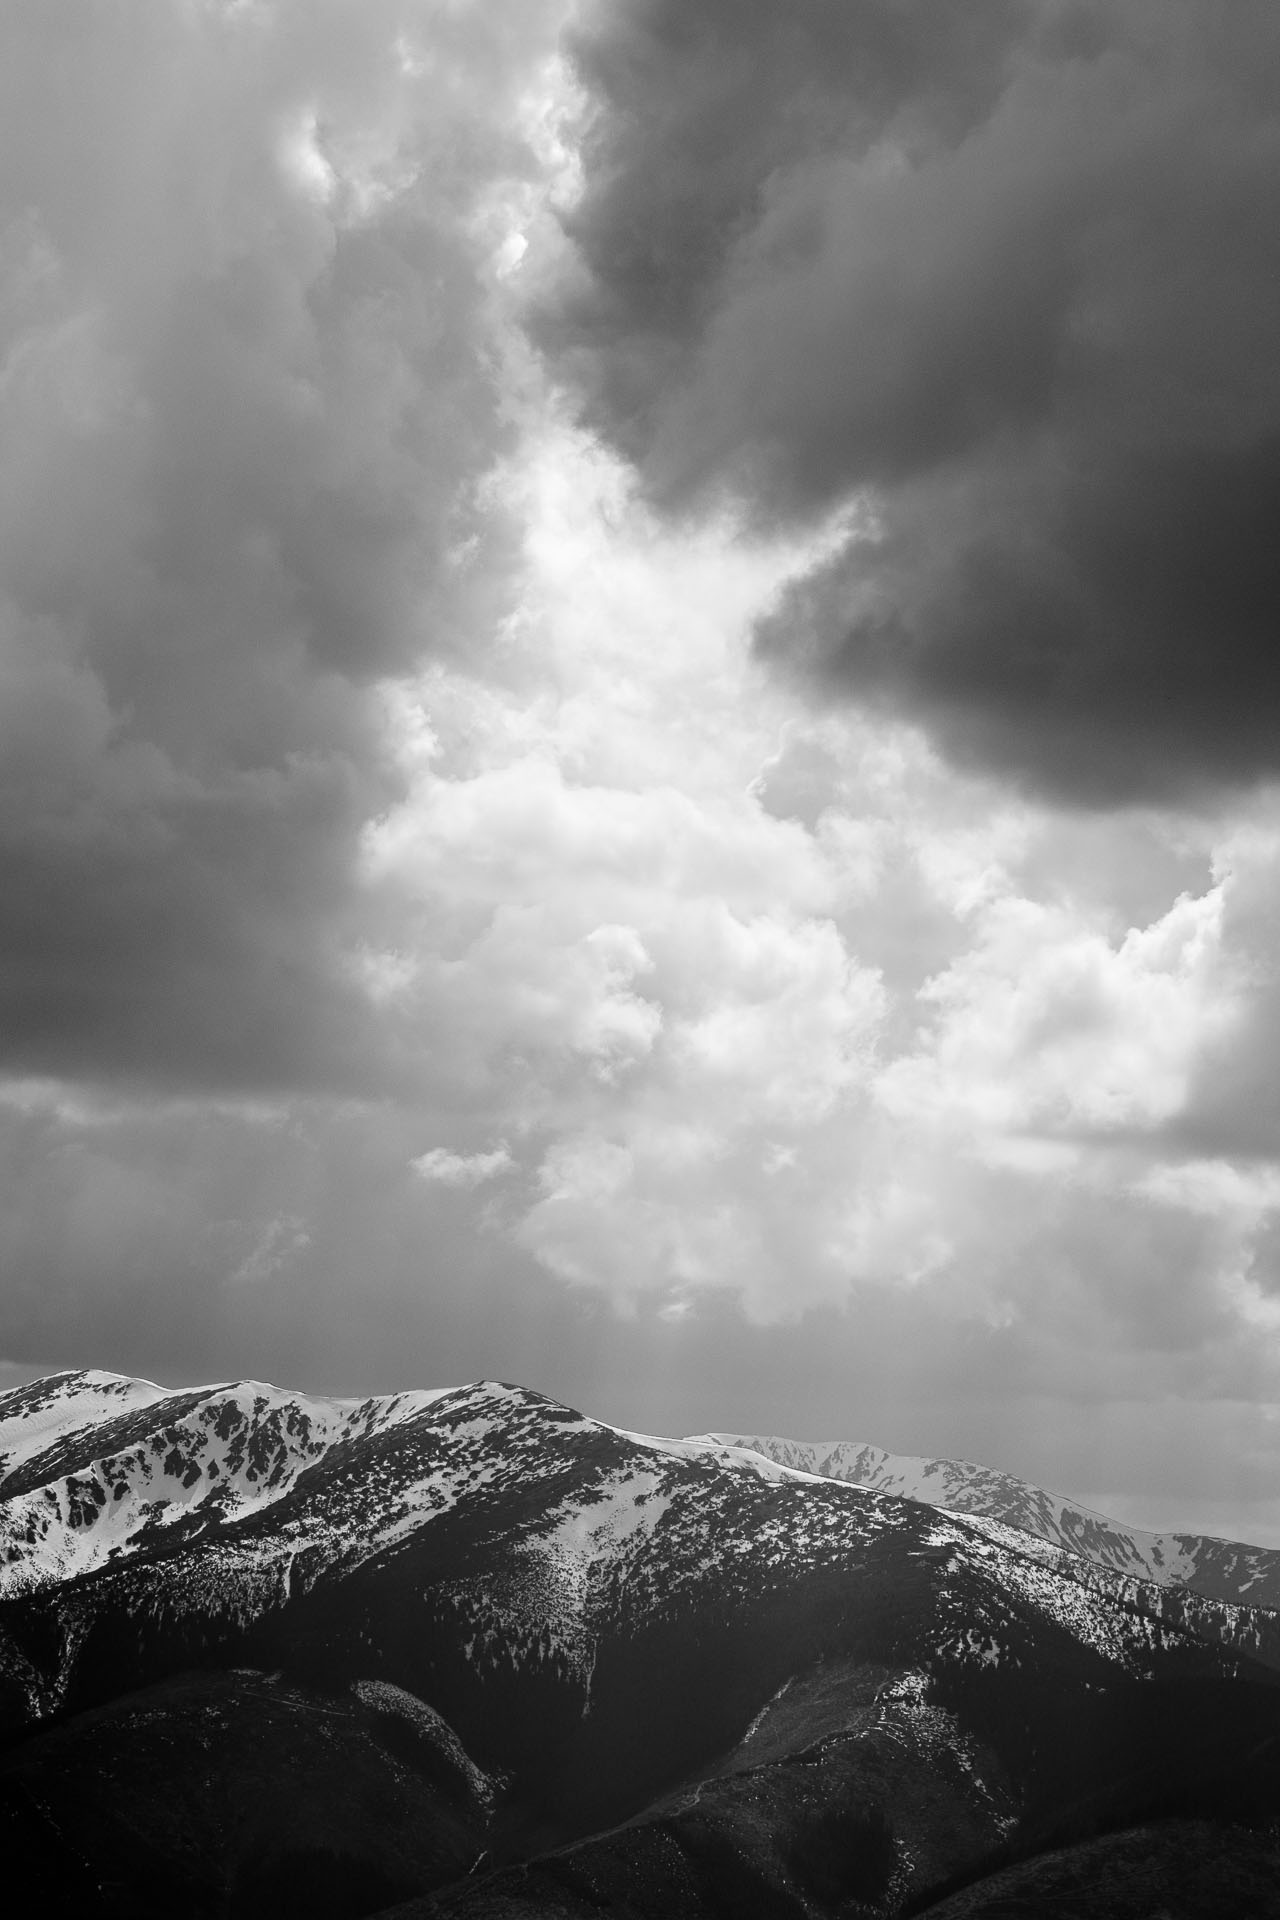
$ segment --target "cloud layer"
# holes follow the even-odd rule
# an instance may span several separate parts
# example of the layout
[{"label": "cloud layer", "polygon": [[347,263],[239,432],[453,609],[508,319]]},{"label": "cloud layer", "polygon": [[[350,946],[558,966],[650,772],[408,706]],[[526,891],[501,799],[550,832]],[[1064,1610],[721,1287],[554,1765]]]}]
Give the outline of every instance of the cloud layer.
[{"label": "cloud layer", "polygon": [[[732,544],[721,530],[663,531],[589,445],[557,428],[529,439],[502,495],[527,532],[518,608],[483,679],[440,657],[380,693],[382,749],[398,794],[360,833],[351,977],[377,1033],[380,1080],[363,1091],[152,1095],[11,1079],[0,1103],[0,1249],[7,1351],[181,1373],[274,1372],[339,1388],[497,1372],[653,1428],[754,1422],[988,1457],[1073,1491],[1168,1508],[1259,1536],[1275,1529],[1260,1403],[1276,1395],[1280,1194],[1267,1109],[1247,1115],[1233,1091],[1275,1054],[1276,994],[1264,957],[1277,902],[1274,819],[1260,801],[1228,831],[1162,813],[1105,821],[1018,802],[989,782],[956,780],[911,731],[804,712],[749,658],[750,623],[814,548]],[[1198,1433],[1218,1464],[1191,1499],[1186,1432]]]},{"label": "cloud layer", "polygon": [[[1269,607],[1271,17],[1263,7],[1111,4],[643,0],[580,11],[575,83],[553,61],[557,8],[370,0],[35,6],[0,25],[0,1352],[9,1362],[116,1365],[173,1379],[251,1373],[349,1393],[499,1374],[652,1430],[765,1426],[987,1458],[1131,1515],[1280,1539],[1273,1402],[1280,1401],[1280,808],[1268,788],[1221,797],[1227,773],[1270,768],[1275,708],[1253,642]],[[534,306],[549,371],[515,325]]]},{"label": "cloud layer", "polygon": [[117,7],[7,7],[0,33],[0,675],[0,1046],[18,1069],[220,1086],[358,1082],[378,1036],[345,972],[352,876],[360,827],[395,791],[368,687],[432,652],[473,654],[501,610],[514,534],[483,498],[483,477],[512,439],[497,380],[490,309],[500,195],[535,172],[516,110],[549,15],[534,4],[496,33],[475,11],[424,10],[406,0],[163,7],[130,0]]},{"label": "cloud layer", "polygon": [[760,633],[764,652],[825,688],[925,721],[953,755],[1080,803],[1175,797],[1217,782],[1251,781],[1280,767],[1280,685],[1273,640],[1280,614],[1280,395],[1273,344],[1280,321],[1280,122],[1276,114],[1280,24],[1263,4],[1224,9],[1201,0],[986,0],[959,10],[891,0],[808,0],[784,10],[703,0],[650,0],[590,11],[576,46],[589,107],[584,192],[567,223],[575,265],[546,297],[540,333],[582,395],[586,418],[637,464],[653,497],[675,510],[729,495],[765,525],[860,503],[848,546],[787,595]]}]

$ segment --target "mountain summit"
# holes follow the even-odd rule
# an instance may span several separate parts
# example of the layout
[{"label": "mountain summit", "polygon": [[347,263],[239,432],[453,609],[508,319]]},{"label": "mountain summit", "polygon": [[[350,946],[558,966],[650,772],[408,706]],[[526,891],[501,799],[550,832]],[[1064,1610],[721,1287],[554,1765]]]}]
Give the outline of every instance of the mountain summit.
[{"label": "mountain summit", "polygon": [[90,1914],[522,1915],[883,1920],[909,1912],[981,1914],[983,1899],[1068,1898],[1072,1881],[1118,1889],[1110,1914],[1148,1914],[1162,1884],[1246,1903],[1186,1912],[1280,1913],[1280,1618],[1255,1597],[1276,1595],[1276,1557],[1222,1543],[1138,1536],[983,1468],[718,1434],[673,1441],[618,1430],[522,1388],[493,1382],[358,1401],[310,1398],[251,1381],[180,1392],[89,1371],[57,1376],[0,1396],[0,1706],[9,1742],[0,1764],[0,1822],[13,1872],[69,1911]]}]

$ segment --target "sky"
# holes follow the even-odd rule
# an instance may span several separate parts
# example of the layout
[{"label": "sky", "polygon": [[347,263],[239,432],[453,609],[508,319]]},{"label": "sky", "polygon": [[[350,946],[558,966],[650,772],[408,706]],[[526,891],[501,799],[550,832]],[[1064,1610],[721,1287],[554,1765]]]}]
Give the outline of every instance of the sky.
[{"label": "sky", "polygon": [[839,1438],[999,1465],[1135,1523],[1280,1543],[1280,17],[1259,0],[351,0],[0,0],[0,1383],[90,1365],[179,1384],[247,1376],[332,1394],[513,1379],[627,1427]]}]

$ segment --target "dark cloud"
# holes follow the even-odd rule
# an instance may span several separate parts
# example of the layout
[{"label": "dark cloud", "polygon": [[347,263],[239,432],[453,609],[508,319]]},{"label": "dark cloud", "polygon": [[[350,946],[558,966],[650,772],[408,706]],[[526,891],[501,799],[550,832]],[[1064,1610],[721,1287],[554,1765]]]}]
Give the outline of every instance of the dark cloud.
[{"label": "dark cloud", "polygon": [[512,441],[493,365],[490,195],[534,165],[515,133],[515,101],[548,25],[539,5],[498,27],[466,9],[432,24],[428,50],[411,0],[154,7],[134,1],[106,8],[7,6],[0,30],[0,1052],[10,1069],[215,1085],[358,1083],[374,1042],[346,955],[359,831],[396,793],[372,688],[431,653],[473,660],[504,601],[515,532],[483,494],[484,475]]},{"label": "dark cloud", "polygon": [[816,0],[786,8],[714,0],[649,0],[591,16],[577,52],[590,103],[584,193],[568,224],[577,261],[538,316],[541,340],[582,395],[586,417],[638,464],[654,497],[676,512],[733,497],[760,523],[799,522],[862,498],[859,531],[842,553],[787,597],[761,634],[765,652],[820,685],[925,721],[954,754],[1093,804],[1280,771],[1280,542],[1280,20],[1261,3],[1225,9],[1200,0],[1044,0],[947,8],[887,0]]}]

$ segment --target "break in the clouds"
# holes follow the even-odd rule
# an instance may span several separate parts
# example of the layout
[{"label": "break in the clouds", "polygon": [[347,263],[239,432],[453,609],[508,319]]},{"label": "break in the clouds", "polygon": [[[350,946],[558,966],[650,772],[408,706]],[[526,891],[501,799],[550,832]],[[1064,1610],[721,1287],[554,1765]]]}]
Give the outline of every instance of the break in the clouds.
[{"label": "break in the clouds", "polygon": [[799,0],[785,7],[734,0],[648,0],[589,8],[574,45],[586,96],[585,193],[567,223],[578,271],[546,300],[541,329],[594,425],[638,465],[654,498],[671,507],[735,497],[757,523],[802,521],[840,503],[855,510],[849,543],[789,593],[759,632],[765,654],[827,690],[923,721],[958,762],[1010,772],[1043,791],[1087,804],[1177,796],[1280,771],[1280,388],[1274,342],[1280,329],[1280,21],[1270,5],[1189,0]]},{"label": "break in the clouds", "polygon": [[361,826],[395,791],[369,687],[431,654],[469,653],[501,615],[514,535],[483,497],[483,479],[512,438],[489,319],[502,199],[536,172],[517,110],[548,15],[534,3],[495,22],[476,9],[425,8],[409,0],[89,5],[16,2],[0,22],[0,626],[4,654],[0,706],[0,1043],[10,1064],[28,1072],[230,1086],[368,1084],[379,1041],[346,969],[351,883]]}]

